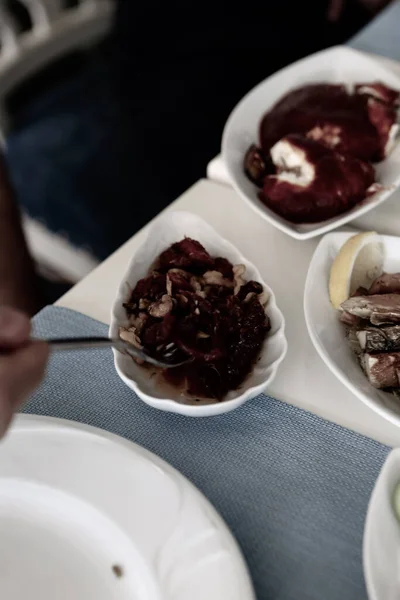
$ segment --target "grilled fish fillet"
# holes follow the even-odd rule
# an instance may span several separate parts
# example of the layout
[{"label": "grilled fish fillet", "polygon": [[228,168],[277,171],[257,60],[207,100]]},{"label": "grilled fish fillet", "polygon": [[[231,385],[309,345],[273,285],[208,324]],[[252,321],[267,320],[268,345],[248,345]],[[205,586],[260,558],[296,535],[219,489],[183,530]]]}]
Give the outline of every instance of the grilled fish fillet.
[{"label": "grilled fish fillet", "polygon": [[364,368],[367,376],[370,382],[374,387],[379,389],[399,387],[400,367],[400,352],[395,352],[395,353],[369,354],[365,354],[363,358]]},{"label": "grilled fish fillet", "polygon": [[341,308],[352,315],[368,320],[374,325],[379,325],[400,323],[400,294],[383,294],[381,295],[361,296],[353,297],[342,303]]},{"label": "grilled fish fillet", "polygon": [[392,273],[394,274],[383,273],[373,282],[368,292],[369,295],[381,294],[385,294],[400,293],[400,273]]},{"label": "grilled fish fillet", "polygon": [[380,328],[369,328],[361,329],[355,332],[357,339],[362,350],[368,353],[374,353],[394,351],[400,351],[400,325],[395,325],[395,326]]}]

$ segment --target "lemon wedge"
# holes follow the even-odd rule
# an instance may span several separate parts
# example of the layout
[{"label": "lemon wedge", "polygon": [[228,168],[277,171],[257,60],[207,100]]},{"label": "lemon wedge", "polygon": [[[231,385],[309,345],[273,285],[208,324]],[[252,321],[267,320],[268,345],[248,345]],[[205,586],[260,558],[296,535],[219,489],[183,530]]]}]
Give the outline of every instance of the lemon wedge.
[{"label": "lemon wedge", "polygon": [[383,273],[383,262],[384,256],[383,245],[380,236],[375,232],[364,232],[355,235],[348,239],[346,243],[342,246],[335,259],[331,268],[329,282],[329,292],[331,303],[335,309],[340,309],[341,304],[345,301],[360,287],[369,288],[374,280]]}]

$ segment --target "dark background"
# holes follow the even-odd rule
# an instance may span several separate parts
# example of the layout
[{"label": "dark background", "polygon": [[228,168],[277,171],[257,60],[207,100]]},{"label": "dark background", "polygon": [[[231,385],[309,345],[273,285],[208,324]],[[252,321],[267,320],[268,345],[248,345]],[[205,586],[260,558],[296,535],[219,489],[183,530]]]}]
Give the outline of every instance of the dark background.
[{"label": "dark background", "polygon": [[[207,163],[219,152],[222,130],[227,117],[238,100],[257,83],[281,67],[322,48],[344,42],[367,22],[368,16],[355,1],[348,1],[345,13],[337,24],[329,23],[326,18],[327,2],[323,0],[232,3],[204,0],[200,3],[120,0],[113,32],[103,44],[84,53],[76,53],[56,63],[24,85],[9,98],[12,126],[8,141],[8,163],[23,211],[46,224],[50,230],[67,236],[74,244],[90,249],[99,259],[103,259],[205,173]],[[17,14],[22,27],[29,27],[24,10]]]}]

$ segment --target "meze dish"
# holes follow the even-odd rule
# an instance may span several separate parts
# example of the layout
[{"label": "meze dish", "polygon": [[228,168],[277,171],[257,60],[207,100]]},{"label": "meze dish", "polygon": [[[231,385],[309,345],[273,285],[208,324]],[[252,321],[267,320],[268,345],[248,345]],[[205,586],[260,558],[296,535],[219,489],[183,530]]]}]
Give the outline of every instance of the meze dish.
[{"label": "meze dish", "polygon": [[124,305],[129,325],[120,328],[121,338],[143,349],[152,356],[170,360],[172,364],[188,360],[186,365],[162,371],[162,376],[165,382],[178,388],[190,398],[206,398],[221,401],[229,391],[239,388],[254,367],[270,327],[270,322],[265,309],[268,302],[268,294],[260,283],[246,278],[246,267],[241,264],[234,265],[223,257],[212,257],[198,241],[190,238],[184,238],[164,250],[152,265],[147,275],[138,281]]},{"label": "meze dish", "polygon": [[383,247],[379,236],[372,231],[352,236],[341,248],[332,265],[329,283],[330,300],[334,308],[339,310],[339,318],[346,330],[348,341],[369,381],[375,388],[391,392],[400,398],[400,273],[383,273]]},{"label": "meze dish", "polygon": [[398,130],[398,112],[400,93],[379,82],[356,84],[350,93],[345,85],[322,83],[306,85],[293,90],[283,96],[261,120],[259,132],[259,146],[252,145],[245,155],[243,168],[249,179],[260,188],[259,198],[267,207],[290,222],[300,224],[321,222],[346,212],[383,187],[377,181],[373,164],[384,160],[393,149]]}]

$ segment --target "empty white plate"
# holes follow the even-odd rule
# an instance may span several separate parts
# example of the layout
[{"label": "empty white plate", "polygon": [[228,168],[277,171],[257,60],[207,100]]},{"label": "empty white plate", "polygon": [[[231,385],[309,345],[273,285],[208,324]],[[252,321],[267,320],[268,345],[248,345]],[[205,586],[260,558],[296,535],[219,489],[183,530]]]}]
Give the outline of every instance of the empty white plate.
[{"label": "empty white plate", "polygon": [[[346,387],[371,408],[392,422],[400,426],[400,403],[392,394],[381,391],[375,388],[369,383],[347,341],[344,326],[339,320],[338,312],[332,306],[329,299],[328,285],[331,266],[340,248],[353,233],[332,233],[325,236],[318,245],[311,261],[307,276],[304,295],[304,309],[307,328],[312,341],[319,354],[330,369]],[[390,273],[400,272],[400,237],[381,236],[385,254],[384,261],[384,270]]]},{"label": "empty white plate", "polygon": [[351,87],[356,83],[380,81],[400,91],[400,78],[380,63],[364,54],[346,47],[334,47],[301,60],[279,71],[258,85],[243,98],[232,112],[225,126],[222,142],[222,155],[231,183],[240,196],[245,199],[260,216],[285,233],[297,239],[307,239],[325,233],[361,216],[386,200],[400,184],[400,147],[398,143],[388,158],[376,166],[377,180],[385,186],[385,191],[373,195],[351,210],[327,221],[304,225],[293,224],[279,216],[263,204],[258,197],[258,188],[250,182],[244,172],[243,163],[245,153],[251,144],[258,143],[260,122],[263,116],[283,95],[297,87],[310,83],[324,82],[329,83],[343,83]]},{"label": "empty white plate", "polygon": [[245,565],[235,542],[224,523],[206,499],[180,474],[160,459],[134,444],[100,430],[59,420],[40,417],[20,416],[0,448],[0,583],[1,597],[8,600],[90,600],[224,600],[253,600],[254,596]]},{"label": "empty white plate", "polygon": [[400,482],[400,448],[391,452],[384,465],[375,485],[369,504],[364,532],[363,547],[363,565],[369,600],[398,600],[400,596],[400,526],[393,509],[393,502],[394,490]]}]

